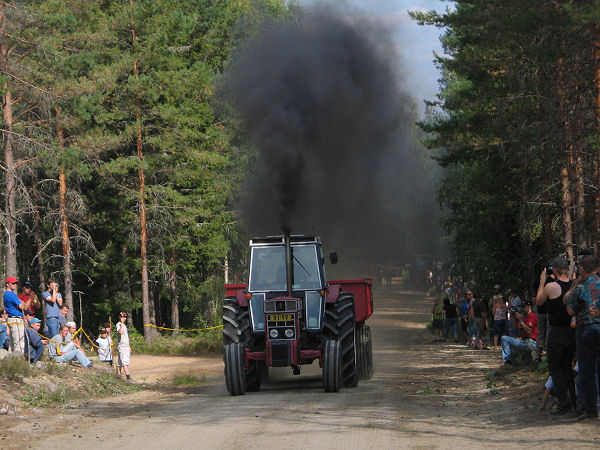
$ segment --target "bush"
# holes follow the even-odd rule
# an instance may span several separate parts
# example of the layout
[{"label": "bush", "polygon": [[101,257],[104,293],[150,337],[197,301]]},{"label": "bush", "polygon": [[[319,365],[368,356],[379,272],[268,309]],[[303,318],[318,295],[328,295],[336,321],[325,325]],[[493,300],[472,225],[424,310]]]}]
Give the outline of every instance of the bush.
[{"label": "bush", "polygon": [[32,376],[34,373],[34,371],[28,362],[21,357],[15,357],[9,356],[0,361],[0,376],[5,379],[18,380],[22,378]]},{"label": "bush", "polygon": [[173,378],[173,386],[181,386],[185,385],[190,386],[197,386],[206,379],[204,375],[202,378],[189,374],[179,375]]},{"label": "bush", "polygon": [[[136,331],[135,334],[130,332],[131,347],[136,353],[155,354],[213,354],[222,352],[222,329],[218,328],[213,330],[208,330],[197,333],[188,333],[176,335],[163,335],[154,338],[149,346],[142,335]],[[131,336],[135,336],[133,340]]]}]

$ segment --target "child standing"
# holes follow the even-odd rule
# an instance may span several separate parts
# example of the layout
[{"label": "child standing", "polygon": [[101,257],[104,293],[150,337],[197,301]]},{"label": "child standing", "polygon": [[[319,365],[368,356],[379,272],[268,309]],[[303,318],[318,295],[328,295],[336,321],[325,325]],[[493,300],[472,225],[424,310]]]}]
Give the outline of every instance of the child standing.
[{"label": "child standing", "polygon": [[122,311],[119,315],[119,321],[116,325],[116,329],[119,337],[119,342],[117,347],[118,353],[117,372],[120,376],[122,369],[125,374],[127,379],[131,379],[129,370],[131,350],[129,340],[127,327],[125,323],[128,314]]},{"label": "child standing", "polygon": [[113,363],[111,347],[111,339],[108,335],[107,328],[101,328],[100,335],[95,342],[98,347],[98,360],[101,362],[108,362],[112,366]]}]

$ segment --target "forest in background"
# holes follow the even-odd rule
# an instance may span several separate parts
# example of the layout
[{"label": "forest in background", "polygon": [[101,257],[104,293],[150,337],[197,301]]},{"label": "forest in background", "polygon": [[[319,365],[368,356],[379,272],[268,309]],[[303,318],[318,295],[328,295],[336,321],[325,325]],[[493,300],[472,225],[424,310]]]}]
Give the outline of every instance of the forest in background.
[{"label": "forest in background", "polygon": [[600,235],[600,160],[599,149],[600,91],[600,3],[595,0],[548,1],[544,0],[499,0],[487,1],[460,0],[449,3],[445,13],[411,13],[418,23],[442,28],[443,55],[435,56],[441,75],[438,100],[429,105],[429,112],[420,127],[431,135],[427,145],[438,150],[438,160],[445,169],[438,193],[454,273],[475,284],[475,289],[490,292],[493,284],[500,283],[504,289],[518,288],[523,295],[534,293],[540,273],[551,257],[562,254],[573,260],[582,248],[592,248],[597,254]]},{"label": "forest in background", "polygon": [[3,119],[3,232],[1,263],[6,275],[17,275],[21,282],[31,280],[39,296],[49,278],[55,278],[73,317],[79,318],[80,300],[87,323],[93,327],[122,310],[132,312],[136,326],[145,323],[200,327],[220,321],[220,308],[226,264],[239,265],[247,242],[241,244],[234,208],[235,190],[250,157],[238,138],[236,119],[216,116],[211,105],[215,82],[236,45],[263,20],[280,18],[291,10],[280,0],[122,1],[53,0],[0,2],[0,55]]},{"label": "forest in background", "polygon": [[[70,306],[69,319],[81,320],[92,329],[120,311],[128,311],[136,328],[149,340],[155,332],[147,323],[176,328],[199,328],[220,324],[224,281],[242,281],[249,234],[244,227],[239,199],[261,163],[255,143],[250,140],[243,119],[219,97],[219,85],[233,57],[246,42],[275,23],[300,24],[308,17],[317,18],[319,12],[302,10],[293,0],[192,0],[178,3],[166,0],[49,0],[0,2],[0,81],[3,116],[2,135],[2,233],[0,260],[5,275],[32,282],[39,296],[50,278],[57,280],[66,303]],[[395,55],[382,53],[388,36],[380,35],[383,45],[374,56],[390,76],[389,92],[404,103],[393,117],[402,119],[402,134],[383,153],[389,164],[372,160],[371,166],[381,165],[386,176],[371,180],[357,167],[362,187],[353,187],[359,193],[374,183],[384,188],[387,179],[404,192],[388,192],[383,204],[389,216],[404,228],[395,232],[393,246],[372,231],[361,231],[370,241],[353,235],[352,220],[330,225],[374,253],[367,261],[354,246],[345,250],[364,266],[381,255],[372,242],[392,255],[382,264],[400,263],[423,249],[434,252],[436,239],[417,237],[417,231],[435,229],[433,179],[436,165],[418,140],[422,133],[413,126],[418,119],[415,101],[396,88],[393,78]],[[328,17],[360,46],[362,36],[368,36],[375,50],[379,27],[361,21],[361,14],[346,13],[331,10]],[[368,67],[367,73],[356,72],[358,83],[373,83],[380,69]],[[358,157],[369,161],[369,152],[382,153],[367,141],[362,156],[360,145],[354,144]],[[412,162],[398,171],[389,162],[401,158]],[[327,21],[318,34],[327,46]],[[415,211],[426,214],[428,226],[422,226]],[[360,216],[361,222],[379,220],[370,213]],[[414,207],[398,210],[398,200]],[[378,223],[393,230],[392,224],[381,218]],[[373,134],[377,131],[366,120],[363,125]],[[359,113],[344,125],[353,128]],[[327,116],[321,126],[328,128]]]}]

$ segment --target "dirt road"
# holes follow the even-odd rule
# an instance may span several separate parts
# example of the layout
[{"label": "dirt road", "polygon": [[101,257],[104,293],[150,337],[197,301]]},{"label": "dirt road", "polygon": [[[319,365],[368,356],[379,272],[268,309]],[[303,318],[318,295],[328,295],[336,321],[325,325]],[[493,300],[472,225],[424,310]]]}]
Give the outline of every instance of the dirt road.
[{"label": "dirt road", "polygon": [[[511,447],[524,446],[541,448],[571,446],[596,448],[600,445],[599,422],[575,423],[572,418],[555,418],[537,411],[542,392],[541,384],[526,372],[510,373],[494,379],[486,378],[500,363],[499,353],[473,351],[460,344],[433,344],[423,325],[428,318],[430,299],[393,290],[376,292],[376,313],[370,321],[374,342],[375,375],[372,380],[361,382],[357,388],[326,394],[322,391],[319,367],[303,367],[303,374],[295,378],[288,369],[271,370],[271,377],[262,390],[237,397],[230,397],[224,387],[221,358],[168,357],[132,356],[132,372],[136,379],[156,387],[136,394],[97,402],[72,410],[51,410],[49,414],[30,414],[25,421],[10,428],[14,442],[26,443],[16,436],[31,435],[30,446],[51,449],[75,445],[85,448],[318,448],[400,448],[405,447],[450,448]],[[167,380],[175,373],[186,373],[207,378],[199,388],[173,390],[161,388],[160,380]]]}]

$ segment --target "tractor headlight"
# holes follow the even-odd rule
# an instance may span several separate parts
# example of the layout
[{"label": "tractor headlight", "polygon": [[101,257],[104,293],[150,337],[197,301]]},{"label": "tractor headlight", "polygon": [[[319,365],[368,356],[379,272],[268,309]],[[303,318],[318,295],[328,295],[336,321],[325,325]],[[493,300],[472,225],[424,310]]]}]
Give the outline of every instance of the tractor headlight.
[{"label": "tractor headlight", "polygon": [[294,333],[293,329],[286,329],[284,333],[287,338],[289,338],[293,337]]},{"label": "tractor headlight", "polygon": [[278,336],[278,330],[276,329],[271,329],[269,333],[272,339],[273,338],[277,338]]}]

